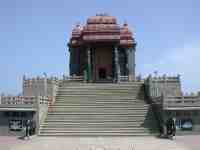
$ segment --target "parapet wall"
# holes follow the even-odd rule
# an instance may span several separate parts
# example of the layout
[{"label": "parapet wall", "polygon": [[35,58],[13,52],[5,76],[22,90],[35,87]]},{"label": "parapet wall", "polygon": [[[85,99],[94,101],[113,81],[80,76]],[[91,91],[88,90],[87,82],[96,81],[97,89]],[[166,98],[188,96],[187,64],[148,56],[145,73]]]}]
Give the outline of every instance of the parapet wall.
[{"label": "parapet wall", "polygon": [[48,77],[42,77],[30,78],[26,78],[24,75],[23,80],[23,96],[42,96],[55,97],[56,95],[56,93],[58,88],[59,82],[58,78],[54,77],[46,78]]},{"label": "parapet wall", "polygon": [[179,108],[179,110],[184,110],[184,109],[188,110],[190,108],[192,110],[200,110],[200,96],[196,94],[197,95],[193,94],[192,94],[190,95],[178,97],[163,97],[162,104],[163,109],[167,110],[170,109],[175,108]]},{"label": "parapet wall", "polygon": [[148,96],[153,97],[159,97],[163,95],[168,97],[169,96],[182,96],[181,84],[180,75],[174,76],[167,76],[165,75],[157,77],[158,76],[153,77],[150,75],[145,81],[146,88],[148,95]]}]

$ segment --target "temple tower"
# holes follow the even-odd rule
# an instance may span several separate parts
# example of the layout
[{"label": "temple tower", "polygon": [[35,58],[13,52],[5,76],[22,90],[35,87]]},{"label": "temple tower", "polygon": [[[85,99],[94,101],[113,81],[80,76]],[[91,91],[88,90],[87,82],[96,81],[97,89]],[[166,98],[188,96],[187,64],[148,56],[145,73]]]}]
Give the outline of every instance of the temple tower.
[{"label": "temple tower", "polygon": [[83,76],[89,82],[99,82],[103,81],[114,82],[118,82],[122,79],[126,78],[129,81],[135,81],[135,51],[136,43],[134,39],[133,35],[129,28],[126,22],[122,27],[118,25],[115,17],[106,15],[97,15],[88,18],[86,25],[82,26],[78,25],[72,30],[72,34],[69,43],[68,43],[70,55],[70,75]]}]

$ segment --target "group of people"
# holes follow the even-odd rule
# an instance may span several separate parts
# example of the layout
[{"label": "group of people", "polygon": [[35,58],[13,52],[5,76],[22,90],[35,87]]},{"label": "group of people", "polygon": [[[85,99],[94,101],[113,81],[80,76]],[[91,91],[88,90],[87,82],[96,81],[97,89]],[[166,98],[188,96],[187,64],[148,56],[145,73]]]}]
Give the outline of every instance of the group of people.
[{"label": "group of people", "polygon": [[28,138],[29,139],[32,134],[33,136],[36,132],[36,125],[35,121],[31,120],[29,120],[29,119],[25,121],[25,137],[23,138]]},{"label": "group of people", "polygon": [[162,137],[166,137],[172,139],[173,139],[173,138],[176,134],[176,129],[175,118],[169,118],[164,125],[162,133],[161,137],[162,135]]}]

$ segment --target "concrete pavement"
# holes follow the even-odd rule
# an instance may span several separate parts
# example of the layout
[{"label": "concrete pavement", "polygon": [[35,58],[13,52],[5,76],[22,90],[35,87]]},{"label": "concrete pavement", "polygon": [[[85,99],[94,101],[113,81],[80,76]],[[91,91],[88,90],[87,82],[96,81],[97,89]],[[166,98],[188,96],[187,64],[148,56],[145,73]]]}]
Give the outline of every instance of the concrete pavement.
[{"label": "concrete pavement", "polygon": [[34,150],[38,149],[47,150],[147,150],[145,149],[152,150],[190,150],[186,148],[185,148],[183,144],[181,143],[176,143],[175,141],[163,139],[159,139],[154,137],[35,137],[37,138],[33,138],[25,143],[20,143],[20,144],[16,146],[11,148],[11,150]]},{"label": "concrete pavement", "polygon": [[199,150],[200,146],[198,142],[200,139],[200,135],[195,135],[197,136],[179,136],[174,140],[165,139],[161,139],[154,137],[98,137],[36,137],[38,136],[33,137],[32,136],[30,140],[21,140],[16,137],[6,137],[0,136],[0,150],[38,150],[93,150]]}]

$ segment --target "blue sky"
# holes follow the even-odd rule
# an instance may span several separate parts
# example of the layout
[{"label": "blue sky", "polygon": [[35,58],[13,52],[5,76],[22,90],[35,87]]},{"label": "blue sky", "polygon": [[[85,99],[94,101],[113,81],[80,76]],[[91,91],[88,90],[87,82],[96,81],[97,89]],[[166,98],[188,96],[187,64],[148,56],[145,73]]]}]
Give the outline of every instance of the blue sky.
[{"label": "blue sky", "polygon": [[136,72],[145,76],[157,70],[159,74],[165,73],[169,75],[174,75],[181,74],[182,84],[184,91],[196,91],[200,90],[200,71],[199,67],[200,63],[200,45],[199,41],[200,25],[200,1],[196,0],[166,0],[168,1],[153,0],[149,1],[145,0],[91,0],[80,1],[58,0],[5,0],[7,1],[0,0],[0,66],[1,70],[0,75],[0,92],[15,94],[21,92],[22,80],[23,73],[31,77],[41,75],[45,72],[49,75],[61,76],[64,73],[68,73],[68,63],[69,59],[67,45],[72,29],[77,22],[84,24],[87,18],[98,13],[107,13],[117,17],[119,25],[126,21],[134,32],[137,43],[136,64],[137,65]]}]

